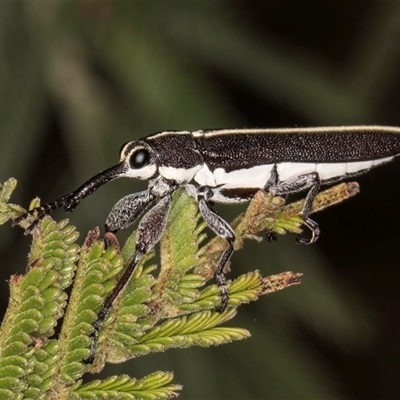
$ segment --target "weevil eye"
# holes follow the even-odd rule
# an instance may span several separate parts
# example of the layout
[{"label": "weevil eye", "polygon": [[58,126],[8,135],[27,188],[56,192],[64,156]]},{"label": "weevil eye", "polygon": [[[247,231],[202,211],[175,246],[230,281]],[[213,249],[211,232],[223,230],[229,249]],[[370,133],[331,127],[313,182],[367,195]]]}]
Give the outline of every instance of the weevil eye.
[{"label": "weevil eye", "polygon": [[145,149],[138,149],[138,150],[132,153],[129,158],[129,163],[131,168],[134,169],[138,169],[142,168],[148,164],[150,160],[150,153]]}]

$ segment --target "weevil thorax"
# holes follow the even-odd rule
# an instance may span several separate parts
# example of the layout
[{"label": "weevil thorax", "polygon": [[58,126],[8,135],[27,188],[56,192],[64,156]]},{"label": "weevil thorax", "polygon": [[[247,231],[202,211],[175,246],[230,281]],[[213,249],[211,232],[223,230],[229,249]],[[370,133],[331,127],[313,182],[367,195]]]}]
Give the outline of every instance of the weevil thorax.
[{"label": "weevil thorax", "polygon": [[140,141],[145,142],[152,150],[158,169],[158,174],[168,181],[172,181],[181,184],[185,184],[191,181],[197,172],[202,168],[204,161],[197,147],[191,132],[187,131],[163,131],[148,136]]},{"label": "weevil thorax", "polygon": [[140,141],[132,141],[125,144],[121,147],[120,154],[120,164],[124,164],[124,172],[120,175],[123,177],[136,178],[142,180],[148,180],[156,176],[158,171],[156,160],[157,158],[150,146],[146,142]]}]

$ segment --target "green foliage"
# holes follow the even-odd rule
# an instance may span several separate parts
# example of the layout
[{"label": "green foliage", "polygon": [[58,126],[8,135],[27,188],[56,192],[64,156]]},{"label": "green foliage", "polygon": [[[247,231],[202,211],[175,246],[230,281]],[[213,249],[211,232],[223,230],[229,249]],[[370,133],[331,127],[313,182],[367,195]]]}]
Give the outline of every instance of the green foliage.
[{"label": "green foliage", "polygon": [[180,385],[175,385],[169,384],[173,378],[172,373],[156,372],[143,379],[137,380],[131,378],[125,375],[119,376],[115,376],[108,378],[103,381],[97,380],[82,386],[79,384],[74,387],[74,395],[70,398],[83,399],[119,399],[126,400],[135,399],[152,400],[176,397],[176,392],[181,389]]},{"label": "green foliage", "polygon": [[[47,216],[32,230],[32,245],[28,259],[28,267],[25,276],[13,275],[10,280],[11,295],[8,309],[0,331],[0,398],[55,398],[90,399],[138,398],[143,399],[171,398],[178,394],[181,386],[171,383],[173,377],[171,373],[157,372],[139,380],[124,376],[116,376],[86,384],[82,383],[83,374],[101,371],[106,362],[118,363],[150,353],[159,352],[172,348],[185,348],[193,346],[209,347],[247,338],[251,335],[246,329],[221,326],[234,317],[240,305],[257,300],[260,295],[280,290],[300,282],[301,274],[289,272],[264,278],[256,271],[246,273],[228,284],[230,295],[228,307],[223,314],[215,311],[220,301],[218,287],[214,284],[203,287],[212,278],[218,257],[226,246],[218,237],[203,246],[205,224],[200,220],[195,201],[179,190],[175,195],[166,230],[161,242],[161,266],[159,270],[151,262],[153,254],[146,255],[140,263],[127,287],[117,299],[101,331],[95,360],[92,366],[83,362],[89,356],[90,338],[94,323],[105,299],[116,283],[119,275],[133,254],[133,233],[121,253],[114,247],[105,248],[98,229],[90,231],[81,247],[75,243],[79,233],[65,220],[57,223]],[[244,238],[266,228],[266,223],[282,227],[295,214],[285,214],[283,205],[275,207],[271,197],[260,194],[254,200],[246,213],[242,214],[235,222],[239,248]],[[0,220],[4,223],[9,219],[13,220],[24,212],[23,208],[7,203],[16,184],[13,178],[0,187]],[[55,334],[56,324],[61,324],[60,334]],[[73,283],[69,297],[65,290]],[[26,229],[30,221],[20,221]],[[298,231],[300,227],[296,225],[292,230]]]},{"label": "green foliage", "polygon": [[[276,291],[300,282],[300,274],[289,273],[263,278],[256,271],[240,276],[229,284],[230,299],[227,310],[221,314],[213,310],[219,305],[219,290],[215,285],[203,286],[213,275],[216,261],[226,245],[220,238],[215,238],[203,247],[205,222],[200,222],[195,202],[181,191],[175,195],[167,226],[161,242],[161,266],[157,276],[156,266],[149,264],[152,254],[143,258],[128,286],[115,302],[113,309],[102,328],[94,365],[88,365],[83,361],[88,357],[92,327],[105,298],[113,288],[121,271],[133,253],[133,234],[120,254],[115,247],[105,248],[98,229],[89,232],[81,248],[75,242],[79,233],[65,220],[57,223],[48,217],[44,218],[32,232],[33,238],[26,275],[13,275],[10,281],[11,298],[0,332],[0,398],[49,398],[57,393],[62,398],[87,399],[106,399],[123,398],[157,399],[175,397],[181,386],[171,383],[173,376],[169,373],[157,372],[139,380],[123,376],[116,376],[82,385],[81,378],[86,372],[99,372],[106,362],[118,363],[150,353],[164,351],[170,348],[205,347],[224,344],[249,337],[249,332],[241,328],[221,326],[236,315],[238,306],[258,299],[260,295]],[[268,228],[280,233],[286,229],[296,232],[300,230],[299,215],[301,202],[283,208],[283,202],[259,192],[246,212],[235,220],[238,248],[242,246],[244,237],[254,237],[261,230]],[[0,219],[2,223],[21,215],[24,211],[21,207],[7,203],[17,183],[13,178],[2,186],[0,194]],[[355,194],[344,189],[355,186],[342,184],[320,195],[315,204],[316,210]],[[55,336],[55,326],[63,316],[60,335]],[[73,288],[69,298],[65,290],[73,281]],[[25,229],[29,222],[21,221]]]}]

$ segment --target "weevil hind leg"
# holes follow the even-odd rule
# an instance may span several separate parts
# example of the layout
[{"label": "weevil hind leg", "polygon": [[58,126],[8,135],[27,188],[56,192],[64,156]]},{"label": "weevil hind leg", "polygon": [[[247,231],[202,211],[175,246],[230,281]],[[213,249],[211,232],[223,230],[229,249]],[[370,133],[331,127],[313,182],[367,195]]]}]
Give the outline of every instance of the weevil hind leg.
[{"label": "weevil hind leg", "polygon": [[313,203],[320,188],[320,179],[319,175],[316,171],[309,173],[296,176],[281,182],[280,183],[275,167],[271,175],[271,177],[265,189],[276,195],[287,195],[293,193],[297,193],[309,189],[305,199],[301,215],[305,225],[311,230],[311,239],[304,238],[299,235],[296,242],[303,244],[312,244],[320,237],[320,228],[316,222],[309,218]]},{"label": "weevil hind leg", "polygon": [[215,274],[217,284],[220,289],[221,303],[217,309],[218,312],[223,312],[227,307],[229,299],[229,294],[226,285],[226,278],[224,272],[224,270],[231,257],[234,250],[235,234],[233,230],[228,223],[219,216],[211,207],[209,203],[209,199],[212,195],[211,191],[206,187],[198,188],[197,199],[199,205],[199,209],[204,219],[211,230],[217,235],[227,241],[229,247],[223,252],[218,261]]},{"label": "weevil hind leg", "polygon": [[319,237],[321,232],[318,224],[313,220],[309,218],[305,218],[307,219],[304,219],[304,224],[308,227],[311,232],[312,235],[310,239],[304,238],[299,235],[298,236],[296,240],[299,244],[304,244],[306,245],[314,243],[318,240]]},{"label": "weevil hind leg", "polygon": [[310,229],[312,235],[310,239],[303,238],[299,235],[297,238],[297,242],[301,244],[306,244],[306,245],[310,244],[315,243],[318,239],[320,235],[320,229],[318,224],[313,220],[309,217],[312,207],[313,203],[318,192],[320,188],[320,182],[318,173],[315,172],[315,176],[313,178],[315,183],[310,189],[306,197],[301,214],[304,222],[306,226]]}]

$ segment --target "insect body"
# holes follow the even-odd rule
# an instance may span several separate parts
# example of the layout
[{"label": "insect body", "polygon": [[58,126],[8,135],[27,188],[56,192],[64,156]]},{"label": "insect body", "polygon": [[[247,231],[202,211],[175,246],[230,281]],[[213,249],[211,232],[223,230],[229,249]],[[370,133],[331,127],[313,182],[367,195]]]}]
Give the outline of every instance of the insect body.
[{"label": "insect body", "polygon": [[[151,203],[155,203],[139,222],[135,255],[115,288],[106,300],[95,324],[90,360],[93,360],[99,330],[116,298],[126,285],[141,257],[145,254],[159,241],[165,227],[173,193],[181,186],[197,200],[201,214],[208,225],[215,233],[227,241],[228,246],[219,259],[216,270],[216,279],[221,291],[221,312],[226,308],[229,298],[223,271],[234,250],[235,234],[231,227],[211,207],[212,203],[234,203],[247,201],[260,189],[280,196],[308,190],[301,214],[305,224],[311,231],[311,239],[297,238],[300,243],[307,244],[315,242],[320,234],[319,227],[309,216],[313,202],[321,184],[333,183],[362,173],[377,165],[387,162],[400,153],[400,128],[375,126],[337,127],[278,129],[237,129],[189,131],[166,131],[150,135],[137,141],[129,142],[121,147],[119,164],[93,177],[72,193],[29,212],[37,212],[37,220],[27,229],[28,233],[44,215],[61,206],[68,212],[72,211],[83,199],[108,181],[122,177],[136,178],[149,181],[148,190],[128,195],[117,202],[112,209],[105,223],[105,231],[114,233],[128,227],[144,213]],[[26,216],[22,216],[16,223]]]}]

